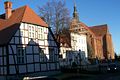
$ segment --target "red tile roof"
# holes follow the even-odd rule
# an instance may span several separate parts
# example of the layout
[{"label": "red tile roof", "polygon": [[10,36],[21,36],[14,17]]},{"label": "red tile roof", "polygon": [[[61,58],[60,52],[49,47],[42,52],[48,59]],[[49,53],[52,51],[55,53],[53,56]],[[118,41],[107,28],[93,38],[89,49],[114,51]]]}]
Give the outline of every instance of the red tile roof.
[{"label": "red tile roof", "polygon": [[8,39],[9,41],[9,37],[10,37],[14,34],[11,34],[15,32],[13,31],[16,30],[18,26],[21,26],[17,24],[21,24],[19,23],[23,22],[39,25],[44,27],[48,27],[48,25],[34,12],[31,8],[27,6],[24,6],[17,9],[13,10],[12,9],[12,14],[9,19],[5,19],[5,14],[0,15],[0,44],[4,44],[7,43]]},{"label": "red tile roof", "polygon": [[36,14],[32,9],[27,6],[25,6],[26,10],[25,8],[24,14],[22,20],[22,22],[25,22],[39,25],[46,27],[48,27],[48,25],[37,15]]},{"label": "red tile roof", "polygon": [[64,35],[60,35],[60,42],[62,45],[62,47],[71,48],[71,41],[70,34],[62,34]]},{"label": "red tile roof", "polygon": [[[48,27],[48,25],[35,13],[31,8],[27,6],[22,6],[24,7],[21,7],[17,9],[12,11],[12,15],[8,20],[4,20],[4,22],[3,22],[1,26],[0,24],[0,30],[10,26],[11,25],[15,24],[16,23],[25,22],[38,25],[46,27]],[[3,17],[4,15],[5,14],[0,15]],[[1,18],[0,22],[1,24],[1,19],[2,20]]]},{"label": "red tile roof", "polygon": [[95,33],[96,36],[103,36],[108,33],[108,29],[107,24],[103,24],[105,25],[100,25],[89,27],[92,31],[94,33]]},{"label": "red tile roof", "polygon": [[[70,26],[70,29],[72,31],[73,30],[73,32],[75,27],[73,25],[79,25],[79,27],[82,27],[85,28],[88,32],[94,36],[95,34],[92,31],[91,29],[89,29],[89,27],[85,24],[83,22],[80,21],[79,23],[76,19],[72,19],[71,23],[70,23],[71,26]],[[72,24],[74,24],[72,25]]]},{"label": "red tile roof", "polygon": [[89,28],[87,25],[81,22],[78,24],[80,24],[86,29],[93,35],[95,35],[95,33],[90,29]]}]

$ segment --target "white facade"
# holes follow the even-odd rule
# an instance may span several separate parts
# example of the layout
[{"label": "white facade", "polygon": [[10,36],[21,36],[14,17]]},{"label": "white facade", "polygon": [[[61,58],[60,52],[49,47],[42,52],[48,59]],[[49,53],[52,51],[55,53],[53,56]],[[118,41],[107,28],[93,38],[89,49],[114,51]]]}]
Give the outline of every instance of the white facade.
[{"label": "white facade", "polygon": [[[60,60],[60,64],[61,66],[68,65],[72,65],[72,62],[76,62],[78,65],[82,64],[80,65],[84,65],[88,64],[87,57],[88,57],[87,46],[87,42],[86,37],[88,37],[84,34],[76,33],[77,32],[72,32],[70,33],[71,39],[71,47],[66,47],[64,43],[64,45],[61,44],[60,51],[61,56],[62,54],[62,59]],[[81,58],[81,63],[80,61]]]},{"label": "white facade", "polygon": [[88,55],[87,50],[87,44],[86,35],[84,34],[75,33],[71,32],[71,42],[72,50],[75,51],[79,51],[79,50],[85,53],[85,57],[87,58],[88,57],[87,53]]},{"label": "white facade", "polygon": [[65,46],[61,46],[60,49],[60,54],[62,55],[62,59],[66,59],[66,51],[70,51],[72,49],[70,48],[66,48]]},{"label": "white facade", "polygon": [[[87,47],[87,35],[86,35],[88,32],[87,26],[84,24],[80,22],[82,21],[79,21],[79,16],[77,12],[76,5],[74,5],[73,19],[72,20],[69,27],[70,34],[70,38],[68,39],[72,40],[70,42],[70,46],[71,50],[66,51],[68,50],[62,49],[61,50],[66,50],[64,52],[63,52],[64,51],[60,51],[62,52],[64,53],[65,52],[66,52],[66,60],[68,61],[65,61],[69,64],[72,64],[72,62],[76,62],[76,63],[80,62],[81,64],[81,62],[86,63],[87,61],[88,54]],[[66,36],[67,38],[67,35]],[[80,60],[81,59],[83,60]]]},{"label": "white facade", "polygon": [[3,47],[0,47],[0,75],[15,74],[28,73],[37,72],[46,71],[55,70],[59,69],[58,56],[59,56],[58,52],[58,48],[56,43],[53,37],[49,28],[48,27],[44,27],[37,25],[30,24],[26,23],[21,23],[19,28],[13,36],[7,46]]}]

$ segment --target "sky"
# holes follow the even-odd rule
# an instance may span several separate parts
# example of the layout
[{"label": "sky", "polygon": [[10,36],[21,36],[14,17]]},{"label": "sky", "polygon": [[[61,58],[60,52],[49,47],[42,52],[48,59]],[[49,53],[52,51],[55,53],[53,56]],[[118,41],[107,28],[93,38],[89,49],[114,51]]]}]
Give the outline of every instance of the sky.
[{"label": "sky", "polygon": [[[120,55],[120,0],[64,0],[66,1],[66,6],[69,10],[69,12],[71,16],[72,17],[74,2],[72,1],[76,1],[75,2],[77,6],[77,10],[79,14],[80,21],[84,23],[88,26],[92,26],[106,24],[108,25],[109,31],[111,33],[114,47],[115,52]],[[13,5],[13,9],[19,8],[20,7],[26,5],[30,6],[37,14],[39,14],[38,11],[39,13],[38,8],[38,6],[42,7],[47,1],[51,1],[49,0],[10,0],[8,1],[12,1]],[[0,14],[4,13],[5,12],[4,9],[4,2],[7,0],[0,0]]]}]

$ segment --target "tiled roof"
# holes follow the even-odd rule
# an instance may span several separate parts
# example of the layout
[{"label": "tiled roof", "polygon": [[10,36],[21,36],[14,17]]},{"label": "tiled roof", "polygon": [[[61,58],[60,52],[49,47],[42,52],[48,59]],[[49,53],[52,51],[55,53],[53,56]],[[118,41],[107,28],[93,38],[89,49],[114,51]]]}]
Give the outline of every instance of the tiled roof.
[{"label": "tiled roof", "polygon": [[108,28],[106,24],[102,25],[100,25],[89,27],[93,32],[93,34],[94,32],[96,36],[103,36],[108,33]]},{"label": "tiled roof", "polygon": [[12,37],[12,36],[15,31],[16,29],[17,31],[17,27],[21,25],[17,25],[20,24],[22,22],[23,22],[39,25],[44,27],[48,27],[48,25],[34,12],[31,8],[27,6],[24,6],[17,9],[13,10],[12,9],[12,14],[9,19],[5,19],[5,14],[0,15],[0,44],[3,45],[1,44],[6,44],[10,38],[8,37]]},{"label": "tiled roof", "polygon": [[8,20],[4,20],[4,23],[2,20],[4,16],[4,14],[0,15],[0,18],[2,18],[0,21],[0,23],[3,22],[0,26],[0,30],[4,29],[5,28],[10,26],[11,25],[15,24],[16,23],[25,22],[38,25],[46,27],[48,27],[48,25],[34,12],[31,8],[27,6],[22,6],[24,7],[21,7],[12,11],[12,15],[11,16]]},{"label": "tiled roof", "polygon": [[[89,29],[87,25],[80,21],[80,22],[73,18],[70,24],[71,25],[70,28],[71,32],[73,29],[73,33],[76,26],[73,25],[78,25],[80,26],[76,28],[78,28],[82,27],[86,30],[91,34],[94,36],[95,35],[91,29]],[[78,31],[79,33],[79,30]]]},{"label": "tiled roof", "polygon": [[71,43],[70,34],[65,34],[67,35],[64,34],[62,35],[60,35],[60,43],[61,43],[63,47],[70,48],[71,47]]},{"label": "tiled roof", "polygon": [[84,28],[88,30],[92,35],[95,35],[93,31],[91,29],[90,30],[88,26],[81,22],[78,24],[82,24],[80,25],[84,26]]},{"label": "tiled roof", "polygon": [[32,9],[27,6],[25,6],[26,10],[25,8],[24,14],[22,20],[22,22],[25,22],[39,25],[46,27],[48,27],[48,25],[37,15],[36,14]]}]

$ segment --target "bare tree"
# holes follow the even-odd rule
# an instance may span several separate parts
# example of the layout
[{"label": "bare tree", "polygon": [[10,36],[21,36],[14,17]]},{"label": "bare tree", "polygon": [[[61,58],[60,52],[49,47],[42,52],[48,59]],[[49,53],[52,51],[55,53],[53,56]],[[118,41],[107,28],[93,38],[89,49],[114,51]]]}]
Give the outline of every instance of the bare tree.
[{"label": "bare tree", "polygon": [[59,34],[63,29],[65,27],[69,27],[70,17],[69,12],[67,7],[66,9],[65,2],[64,0],[49,0],[44,6],[40,7],[38,7],[40,14],[41,18],[42,16],[43,18],[47,23],[51,28],[52,26],[52,28],[55,33],[55,34]]}]

